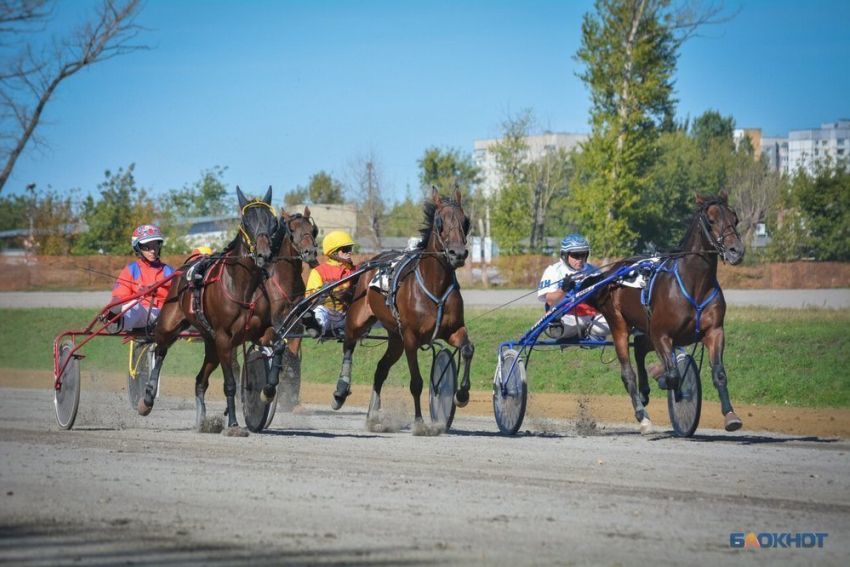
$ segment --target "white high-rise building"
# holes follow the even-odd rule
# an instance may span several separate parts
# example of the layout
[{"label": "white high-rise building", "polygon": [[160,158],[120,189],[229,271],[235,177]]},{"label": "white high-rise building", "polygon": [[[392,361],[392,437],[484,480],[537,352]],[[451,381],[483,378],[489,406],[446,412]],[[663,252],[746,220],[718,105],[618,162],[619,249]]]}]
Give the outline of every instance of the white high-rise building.
[{"label": "white high-rise building", "polygon": [[[524,139],[529,148],[525,157],[527,162],[536,161],[546,154],[562,149],[569,151],[575,150],[580,151],[580,144],[588,139],[587,134],[554,133],[548,132],[540,135],[530,136]],[[481,169],[483,178],[483,189],[485,196],[490,197],[497,191],[500,181],[496,160],[491,148],[502,139],[483,139],[474,141],[474,150],[473,157],[475,165]]]},{"label": "white high-rise building", "polygon": [[802,168],[810,173],[814,173],[815,163],[823,163],[829,159],[833,164],[841,162],[850,166],[850,120],[842,119],[837,122],[822,124],[820,129],[811,129],[790,131],[788,139],[788,164],[790,174]]}]

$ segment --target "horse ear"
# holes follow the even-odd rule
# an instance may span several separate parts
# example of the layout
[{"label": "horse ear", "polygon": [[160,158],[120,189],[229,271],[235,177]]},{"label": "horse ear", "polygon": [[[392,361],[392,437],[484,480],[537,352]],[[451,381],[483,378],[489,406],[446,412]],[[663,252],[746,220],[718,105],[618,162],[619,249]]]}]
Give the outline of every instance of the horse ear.
[{"label": "horse ear", "polygon": [[304,216],[309,218],[311,216],[311,212],[308,206],[305,205],[304,213],[303,214]]},{"label": "horse ear", "polygon": [[462,203],[462,198],[461,193],[459,187],[460,186],[456,184],[454,187],[454,199],[460,206]]},{"label": "horse ear", "polygon": [[728,194],[726,190],[727,189],[722,189],[718,195],[718,197],[722,202],[727,203],[728,203]]},{"label": "horse ear", "polygon": [[701,206],[705,204],[707,200],[705,197],[695,192],[695,196],[696,200],[698,206]]},{"label": "horse ear", "polygon": [[269,205],[271,204],[272,194],[272,186],[270,185],[265,196],[264,195],[263,202],[264,202]]},{"label": "horse ear", "polygon": [[436,186],[432,184],[432,198],[434,203],[438,206],[442,204],[442,200],[440,196]]},{"label": "horse ear", "polygon": [[248,204],[248,202],[246,198],[242,192],[238,184],[236,188],[237,194],[239,207],[240,211]]},{"label": "horse ear", "polygon": [[291,217],[290,214],[288,212],[282,209],[281,210],[280,215],[285,221],[289,222]]}]

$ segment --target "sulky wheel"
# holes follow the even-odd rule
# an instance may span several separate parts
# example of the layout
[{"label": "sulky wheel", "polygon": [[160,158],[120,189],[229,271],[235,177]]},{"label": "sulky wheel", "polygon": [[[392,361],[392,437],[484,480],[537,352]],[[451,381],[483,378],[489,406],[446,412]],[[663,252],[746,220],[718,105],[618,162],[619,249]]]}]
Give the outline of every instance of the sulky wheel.
[{"label": "sulky wheel", "polygon": [[457,368],[452,353],[447,349],[442,349],[436,355],[433,360],[431,371],[429,394],[430,411],[432,422],[445,424],[445,430],[449,429],[453,420],[456,408],[454,398],[457,387]]},{"label": "sulky wheel", "polygon": [[[71,352],[75,346],[71,340],[64,340],[59,347],[59,368],[62,373],[60,377],[59,384],[54,393],[54,402],[57,421],[61,428],[67,430],[72,428],[78,411],[80,395],[80,365],[78,357],[71,357]],[[72,358],[62,372],[62,369],[69,357]]]},{"label": "sulky wheel", "polygon": [[127,388],[130,404],[134,410],[138,408],[139,400],[144,397],[145,391],[154,363],[154,343],[146,342],[130,341],[130,365],[127,377]]},{"label": "sulky wheel", "polygon": [[668,390],[668,411],[675,435],[679,437],[690,437],[697,430],[701,412],[701,383],[698,368],[692,356],[685,353],[678,353],[677,358],[677,366],[681,378],[679,387],[674,390]]},{"label": "sulky wheel", "polygon": [[527,377],[524,362],[519,356],[517,350],[509,349],[501,353],[494,378],[494,385],[493,402],[495,418],[501,434],[512,435],[517,432],[523,421],[527,403]]},{"label": "sulky wheel", "polygon": [[265,428],[270,420],[269,416],[271,404],[263,402],[261,398],[262,391],[267,382],[267,374],[270,362],[261,349],[253,346],[247,353],[243,364],[241,385],[242,389],[242,400],[243,414],[246,426],[252,432],[258,432]]}]

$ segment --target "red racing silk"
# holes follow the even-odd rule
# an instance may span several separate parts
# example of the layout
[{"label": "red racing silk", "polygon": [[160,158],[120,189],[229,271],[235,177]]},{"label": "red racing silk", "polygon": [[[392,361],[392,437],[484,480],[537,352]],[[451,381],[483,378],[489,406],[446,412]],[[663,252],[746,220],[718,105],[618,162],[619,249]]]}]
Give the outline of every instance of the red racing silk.
[{"label": "red racing silk", "polygon": [[[138,259],[123,269],[114,286],[112,294],[112,301],[125,299],[138,293],[144,292],[157,282],[166,278],[174,272],[173,268],[161,262],[149,264],[142,259]],[[171,281],[157,288],[153,295],[140,298],[144,306],[150,307],[152,301],[154,307],[161,309],[164,303],[171,285]]]}]

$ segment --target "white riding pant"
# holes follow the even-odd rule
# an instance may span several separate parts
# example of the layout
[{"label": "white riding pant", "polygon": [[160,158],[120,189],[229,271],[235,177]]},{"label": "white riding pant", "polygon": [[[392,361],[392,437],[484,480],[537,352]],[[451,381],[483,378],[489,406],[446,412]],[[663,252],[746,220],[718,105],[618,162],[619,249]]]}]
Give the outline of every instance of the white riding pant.
[{"label": "white riding pant", "polygon": [[577,316],[570,314],[562,316],[561,321],[564,326],[563,338],[570,338],[581,335],[586,332],[589,337],[601,340],[607,337],[610,333],[610,329],[604,317],[600,314],[593,316]]},{"label": "white riding pant", "polygon": [[123,314],[123,330],[129,330],[139,328],[144,328],[153,324],[158,316],[160,309],[155,307],[149,310],[147,305],[143,304],[137,300],[124,305],[133,305]]},{"label": "white riding pant", "polygon": [[317,322],[321,325],[323,334],[329,331],[343,328],[345,323],[345,312],[335,310],[319,304],[314,310],[314,314]]}]

